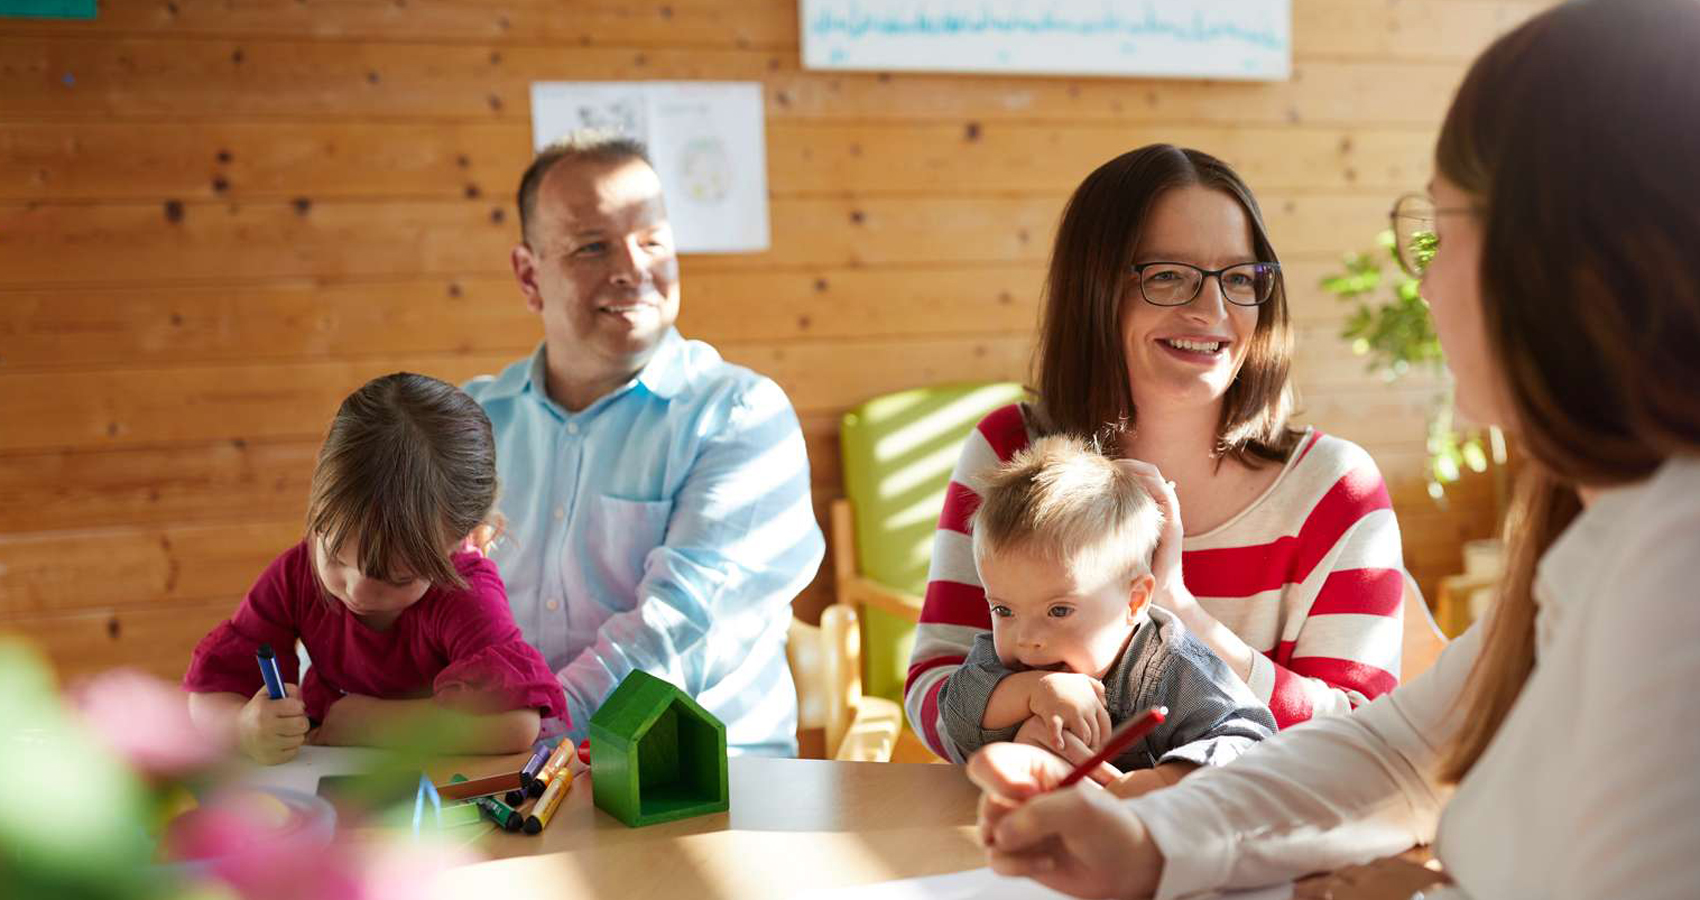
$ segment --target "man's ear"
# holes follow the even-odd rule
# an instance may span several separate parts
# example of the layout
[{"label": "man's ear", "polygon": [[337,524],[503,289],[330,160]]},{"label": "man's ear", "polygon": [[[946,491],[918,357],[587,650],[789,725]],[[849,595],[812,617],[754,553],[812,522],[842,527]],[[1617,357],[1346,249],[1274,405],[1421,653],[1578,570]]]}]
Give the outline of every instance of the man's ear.
[{"label": "man's ear", "polygon": [[522,242],[514,246],[510,252],[510,263],[518,284],[525,299],[527,308],[534,313],[541,313],[543,306],[543,298],[537,282],[538,268],[538,260],[529,246]]},{"label": "man's ear", "polygon": [[1146,573],[1133,579],[1129,588],[1129,600],[1127,610],[1127,620],[1129,624],[1134,623],[1150,601],[1154,585],[1154,576],[1150,573]]}]

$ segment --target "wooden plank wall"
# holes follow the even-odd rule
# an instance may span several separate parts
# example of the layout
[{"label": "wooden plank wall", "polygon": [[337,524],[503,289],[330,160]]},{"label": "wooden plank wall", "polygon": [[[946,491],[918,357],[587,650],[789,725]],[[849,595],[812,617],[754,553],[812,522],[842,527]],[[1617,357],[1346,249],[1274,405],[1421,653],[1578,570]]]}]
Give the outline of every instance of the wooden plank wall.
[{"label": "wooden plank wall", "polygon": [[[1040,274],[1062,200],[1097,163],[1138,144],[1162,139],[1208,149],[1231,160],[1259,192],[1290,273],[1304,419],[1370,447],[1393,482],[1411,566],[1427,588],[1458,566],[1458,542],[1491,529],[1492,501],[1484,479],[1455,488],[1450,511],[1439,511],[1421,491],[1422,419],[1432,382],[1380,383],[1337,337],[1341,308],[1313,287],[1344,251],[1368,247],[1394,195],[1424,183],[1436,124],[1470,56],[1496,35],[1546,4],[1532,0],[1294,0],[1295,75],[1281,84],[802,72],[796,0],[105,0],[93,23],[0,20],[0,626],[35,638],[68,676],[123,662],[176,676],[195,640],[228,611],[269,558],[297,538],[315,443],[340,397],[369,377],[403,367],[461,381],[526,353],[540,335],[505,270],[516,227],[510,193],[529,155],[528,85],[535,80],[740,79],[765,85],[774,248],[763,255],[687,258],[682,330],[778,380],[794,399],[808,436],[818,506],[841,493],[834,423],[848,406],[885,391],[943,381],[1022,378],[1028,365]],[[823,576],[798,605],[815,609],[831,597]]]}]

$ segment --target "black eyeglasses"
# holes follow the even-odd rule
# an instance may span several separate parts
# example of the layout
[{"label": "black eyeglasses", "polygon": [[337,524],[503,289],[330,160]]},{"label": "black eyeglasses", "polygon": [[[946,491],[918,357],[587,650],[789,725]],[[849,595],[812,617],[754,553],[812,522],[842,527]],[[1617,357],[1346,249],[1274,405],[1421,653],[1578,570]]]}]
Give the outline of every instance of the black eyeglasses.
[{"label": "black eyeglasses", "polygon": [[1421,278],[1438,250],[1439,242],[1434,220],[1440,214],[1481,212],[1479,207],[1437,208],[1431,198],[1422,194],[1407,194],[1398,199],[1390,212],[1394,255],[1401,268],[1413,278]]},{"label": "black eyeglasses", "polygon": [[1228,302],[1242,306],[1257,306],[1269,300],[1280,280],[1281,272],[1279,264],[1272,262],[1242,263],[1216,270],[1206,270],[1188,263],[1161,261],[1136,264],[1131,269],[1139,284],[1143,299],[1154,305],[1168,307],[1187,305],[1198,296],[1206,279],[1215,276],[1222,294]]}]

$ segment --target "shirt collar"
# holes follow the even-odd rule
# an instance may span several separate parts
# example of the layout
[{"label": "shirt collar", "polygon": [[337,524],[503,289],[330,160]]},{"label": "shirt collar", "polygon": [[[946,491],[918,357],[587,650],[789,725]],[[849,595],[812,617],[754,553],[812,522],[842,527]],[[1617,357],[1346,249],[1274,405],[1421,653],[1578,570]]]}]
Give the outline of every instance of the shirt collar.
[{"label": "shirt collar", "polygon": [[669,327],[651,359],[637,377],[637,381],[652,394],[663,400],[670,400],[683,388],[687,379],[688,357],[687,344],[675,327]]},{"label": "shirt collar", "polygon": [[[593,404],[593,408],[629,389],[634,383],[642,385],[647,391],[663,400],[672,399],[684,386],[687,380],[688,356],[688,344],[675,327],[670,327],[661,339],[653,356],[634,379]],[[564,415],[568,414],[546,392],[546,344],[541,341],[524,370],[523,382],[515,386],[518,391],[529,391]]]}]

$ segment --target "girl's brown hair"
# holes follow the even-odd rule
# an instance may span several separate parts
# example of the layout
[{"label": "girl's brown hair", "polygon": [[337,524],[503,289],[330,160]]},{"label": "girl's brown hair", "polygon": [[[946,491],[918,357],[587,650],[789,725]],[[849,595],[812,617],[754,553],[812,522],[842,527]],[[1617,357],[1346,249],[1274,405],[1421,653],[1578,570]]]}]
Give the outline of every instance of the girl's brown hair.
[{"label": "girl's brown hair", "polygon": [[486,521],[497,494],[496,454],[490,421],[476,401],[453,385],[422,375],[402,372],[375,378],[351,394],[340,406],[320,451],[312,482],[307,521],[309,538],[321,538],[334,557],[352,537],[358,541],[354,557],[362,574],[377,580],[412,574],[435,585],[466,587],[451,558],[455,543]]},{"label": "girl's brown hair", "polygon": [[1541,14],[1496,42],[1473,64],[1448,114],[1437,145],[1436,171],[1475,199],[1484,225],[1480,276],[1483,328],[1509,408],[1509,426],[1530,458],[1505,527],[1508,563],[1480,654],[1467,682],[1464,717],[1443,765],[1443,777],[1456,782],[1467,773],[1497,732],[1535,665],[1533,582],[1540,557],[1581,511],[1577,486],[1611,486],[1645,479],[1672,455],[1700,453],[1700,448],[1700,263],[1700,110],[1692,101],[1700,76],[1700,4],[1690,0],[1614,0],[1568,4]]},{"label": "girl's brown hair", "polygon": [[[1120,324],[1123,303],[1144,302],[1137,292],[1128,294],[1133,253],[1149,211],[1160,194],[1177,187],[1194,186],[1225,192],[1239,201],[1250,222],[1256,261],[1279,263],[1251,190],[1227,164],[1206,153],[1155,143],[1118,156],[1088,175],[1067,202],[1055,240],[1047,278],[1041,334],[1035,360],[1038,425],[1042,433],[1072,433],[1103,438],[1113,453],[1123,430],[1137,427]],[[1301,437],[1286,425],[1293,404],[1289,382],[1292,336],[1283,284],[1278,278],[1273,297],[1258,307],[1258,319],[1242,368],[1226,393],[1217,430],[1215,453],[1254,467],[1266,462],[1284,462]]]}]

